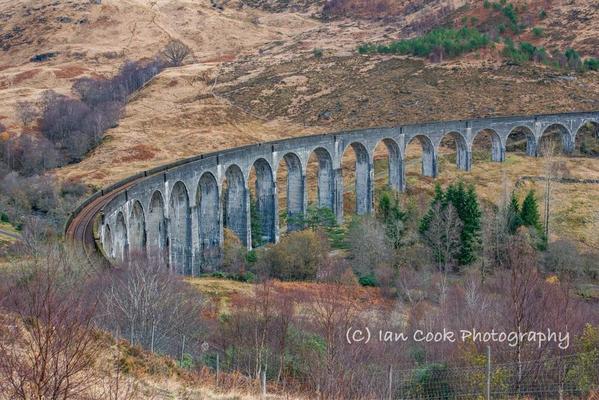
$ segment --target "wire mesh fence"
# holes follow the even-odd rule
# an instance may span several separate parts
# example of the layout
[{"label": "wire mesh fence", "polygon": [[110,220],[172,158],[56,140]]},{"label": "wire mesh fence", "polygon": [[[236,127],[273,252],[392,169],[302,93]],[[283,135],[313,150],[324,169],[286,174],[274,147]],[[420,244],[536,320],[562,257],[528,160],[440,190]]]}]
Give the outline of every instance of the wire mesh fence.
[{"label": "wire mesh fence", "polygon": [[599,366],[596,362],[591,364],[585,362],[586,353],[559,357],[545,358],[539,360],[494,364],[487,359],[484,365],[469,367],[450,367],[443,363],[427,364],[420,368],[405,370],[394,372],[391,366],[387,399],[497,399],[520,398],[548,399],[585,398],[599,387]]},{"label": "wire mesh fence", "polygon": [[[183,336],[175,338],[154,338],[154,352],[171,355],[180,367],[201,371],[200,376],[217,389],[230,389],[239,385],[252,392],[259,393],[268,389],[269,393],[293,393],[309,394],[308,398],[321,399],[447,400],[456,399],[599,399],[599,352],[579,353],[561,356],[548,356],[537,359],[508,362],[494,362],[490,351],[482,357],[477,357],[468,364],[455,365],[455,360],[440,362],[421,362],[416,367],[404,368],[398,364],[371,364],[366,372],[363,366],[347,366],[344,377],[330,375],[281,377],[274,372],[279,368],[272,364],[258,368],[251,363],[245,364],[231,361],[231,353],[218,350],[207,344]],[[314,365],[314,369],[323,367]],[[346,379],[351,374],[351,380]]]}]

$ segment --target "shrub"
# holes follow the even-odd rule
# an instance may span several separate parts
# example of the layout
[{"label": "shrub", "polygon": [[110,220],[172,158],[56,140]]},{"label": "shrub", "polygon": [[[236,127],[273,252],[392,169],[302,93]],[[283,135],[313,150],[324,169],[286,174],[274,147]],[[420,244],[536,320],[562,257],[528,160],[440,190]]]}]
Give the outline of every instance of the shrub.
[{"label": "shrub", "polygon": [[568,60],[568,64],[571,68],[576,69],[580,68],[581,63],[581,59],[580,55],[576,50],[572,48],[567,48],[564,54],[567,60]]},{"label": "shrub", "polygon": [[360,277],[359,280],[360,285],[367,287],[374,287],[378,286],[378,283],[375,277],[371,275],[367,275],[367,276]]},{"label": "shrub", "polygon": [[599,71],[599,59],[595,58],[589,58],[584,61],[584,68],[588,70]]},{"label": "shrub", "polygon": [[320,48],[316,48],[313,50],[313,54],[315,58],[322,58],[323,54],[323,50]]},{"label": "shrub", "polygon": [[544,36],[544,32],[543,28],[539,27],[534,27],[532,30],[533,36],[537,38],[543,37]]},{"label": "shrub", "polygon": [[312,280],[316,278],[319,267],[326,257],[329,250],[328,241],[323,239],[319,233],[309,230],[295,232],[283,237],[279,243],[275,245],[263,254],[257,264],[257,270],[267,276],[283,280]]}]

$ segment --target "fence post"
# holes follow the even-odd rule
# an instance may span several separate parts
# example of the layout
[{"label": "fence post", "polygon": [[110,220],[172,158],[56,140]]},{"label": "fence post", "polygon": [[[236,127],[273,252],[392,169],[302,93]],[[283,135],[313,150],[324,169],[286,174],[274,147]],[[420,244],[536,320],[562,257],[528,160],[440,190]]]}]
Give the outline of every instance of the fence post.
[{"label": "fence post", "polygon": [[266,384],[266,371],[265,368],[262,372],[261,380],[262,392],[262,399],[265,400],[267,395]]},{"label": "fence post", "polygon": [[388,400],[392,400],[393,396],[392,385],[393,378],[392,374],[393,372],[392,365],[389,365],[388,374]]},{"label": "fence post", "polygon": [[152,325],[151,342],[151,353],[154,353],[154,347],[155,329],[155,323],[154,321]]},{"label": "fence post", "polygon": [[185,347],[185,335],[183,335],[182,342],[181,353],[180,364],[181,368],[183,365],[184,351]]},{"label": "fence post", "polygon": [[491,384],[491,350],[490,346],[487,346],[487,375],[486,400],[490,400]]},{"label": "fence post", "polygon": [[216,356],[216,386],[218,389],[219,379],[219,353],[217,353]]}]

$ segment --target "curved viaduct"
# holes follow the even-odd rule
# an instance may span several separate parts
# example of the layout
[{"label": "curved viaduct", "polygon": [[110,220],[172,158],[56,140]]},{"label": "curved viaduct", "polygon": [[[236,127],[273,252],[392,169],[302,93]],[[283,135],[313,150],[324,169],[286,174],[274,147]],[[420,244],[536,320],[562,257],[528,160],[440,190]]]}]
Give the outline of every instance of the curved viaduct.
[{"label": "curved viaduct", "polygon": [[505,159],[507,139],[515,130],[526,133],[527,155],[536,156],[544,133],[557,130],[560,134],[564,152],[568,153],[573,150],[577,133],[588,122],[599,124],[599,112],[586,112],[516,117],[505,117],[428,123],[352,131],[293,138],[241,147],[198,156],[153,169],[118,183],[94,195],[80,207],[67,225],[67,235],[79,239],[90,239],[90,219],[99,214],[98,230],[99,242],[105,256],[112,262],[122,262],[132,255],[150,252],[171,269],[182,274],[196,274],[217,268],[223,240],[223,227],[229,227],[249,248],[252,242],[250,218],[250,170],[255,170],[256,211],[260,216],[262,241],[277,242],[279,231],[276,173],[282,162],[287,166],[287,215],[304,214],[308,201],[306,174],[308,161],[313,153],[318,157],[317,188],[317,206],[331,208],[340,223],[343,219],[343,182],[341,162],[344,153],[351,147],[356,155],[355,173],[356,213],[363,214],[373,211],[374,173],[374,153],[376,146],[383,142],[388,151],[389,186],[402,192],[406,188],[404,162],[406,146],[415,141],[422,146],[422,175],[433,177],[437,176],[437,156],[442,139],[448,135],[455,140],[457,153],[456,162],[459,169],[470,170],[472,162],[472,147],[475,137],[483,131],[491,134],[492,161],[500,162]]}]

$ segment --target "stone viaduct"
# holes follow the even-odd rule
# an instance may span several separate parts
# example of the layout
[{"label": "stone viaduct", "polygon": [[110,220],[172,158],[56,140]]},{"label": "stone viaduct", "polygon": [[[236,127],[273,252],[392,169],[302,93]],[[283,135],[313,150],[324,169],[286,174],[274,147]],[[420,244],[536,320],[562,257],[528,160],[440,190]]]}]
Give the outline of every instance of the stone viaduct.
[{"label": "stone viaduct", "polygon": [[374,150],[381,142],[387,147],[389,186],[398,191],[405,191],[404,155],[408,144],[415,141],[422,146],[422,175],[433,177],[437,176],[437,155],[442,138],[449,136],[455,139],[458,169],[470,170],[472,162],[472,147],[475,137],[484,131],[491,135],[492,161],[501,162],[505,159],[507,138],[516,131],[524,132],[527,139],[526,153],[531,156],[537,156],[541,138],[548,132],[558,131],[561,138],[563,151],[569,154],[573,149],[577,133],[587,123],[599,124],[599,112],[587,112],[516,117],[504,117],[428,123],[352,131],[293,138],[235,148],[198,156],[144,172],[142,176],[106,204],[100,212],[98,235],[103,252],[111,262],[121,262],[136,254],[151,251],[159,256],[161,262],[178,273],[194,275],[217,268],[223,242],[223,227],[229,227],[249,248],[251,244],[249,176],[251,169],[255,171],[256,211],[260,214],[262,241],[275,242],[279,239],[279,218],[276,180],[278,167],[285,162],[287,169],[287,215],[304,214],[308,203],[306,175],[308,160],[314,153],[318,160],[317,187],[317,206],[331,208],[340,223],[343,219],[343,182],[341,162],[343,154],[351,147],[356,155],[355,171],[356,213],[363,214],[373,211],[374,173]]}]

